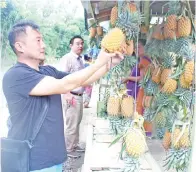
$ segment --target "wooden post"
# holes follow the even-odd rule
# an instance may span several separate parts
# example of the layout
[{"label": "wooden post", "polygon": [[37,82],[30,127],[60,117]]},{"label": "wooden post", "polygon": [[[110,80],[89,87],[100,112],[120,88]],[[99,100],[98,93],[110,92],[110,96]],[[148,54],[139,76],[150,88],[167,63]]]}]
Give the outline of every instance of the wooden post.
[{"label": "wooden post", "polygon": [[145,1],[144,2],[144,10],[145,22],[145,26],[149,26],[150,22],[150,2],[151,1],[147,0]]}]

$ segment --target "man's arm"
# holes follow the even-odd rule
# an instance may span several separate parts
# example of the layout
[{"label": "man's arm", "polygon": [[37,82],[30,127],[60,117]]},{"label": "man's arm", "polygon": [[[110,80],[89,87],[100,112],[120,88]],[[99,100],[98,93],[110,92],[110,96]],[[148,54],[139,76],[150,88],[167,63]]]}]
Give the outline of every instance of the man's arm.
[{"label": "man's arm", "polygon": [[40,96],[57,94],[61,94],[66,93],[80,86],[82,86],[85,81],[89,79],[92,75],[106,64],[112,57],[117,56],[118,56],[119,62],[123,59],[123,57],[115,53],[113,53],[109,54],[103,51],[101,51],[98,58],[95,63],[88,67],[84,69],[77,72],[75,72],[61,79],[56,79],[52,77],[47,76],[45,77],[31,90],[30,95],[36,96]]}]

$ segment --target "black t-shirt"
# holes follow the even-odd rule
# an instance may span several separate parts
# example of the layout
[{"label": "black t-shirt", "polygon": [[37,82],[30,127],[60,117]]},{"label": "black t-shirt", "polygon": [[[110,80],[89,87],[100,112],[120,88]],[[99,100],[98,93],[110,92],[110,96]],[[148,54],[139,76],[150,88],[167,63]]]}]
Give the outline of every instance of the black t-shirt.
[{"label": "black t-shirt", "polygon": [[59,164],[63,163],[67,158],[64,138],[64,128],[62,107],[60,95],[42,96],[30,96],[29,94],[32,89],[46,76],[51,76],[55,78],[60,79],[67,75],[67,73],[61,72],[50,66],[40,66],[40,70],[37,71],[26,65],[22,63],[18,63],[7,71],[3,79],[3,91],[5,95],[8,105],[10,115],[9,120],[9,125],[8,138],[16,139],[21,140],[29,139],[36,124],[36,120],[39,116],[41,111],[43,102],[48,98],[49,100],[49,108],[46,117],[40,130],[33,144],[35,146],[31,149],[30,160],[30,170],[37,170],[50,167]]}]

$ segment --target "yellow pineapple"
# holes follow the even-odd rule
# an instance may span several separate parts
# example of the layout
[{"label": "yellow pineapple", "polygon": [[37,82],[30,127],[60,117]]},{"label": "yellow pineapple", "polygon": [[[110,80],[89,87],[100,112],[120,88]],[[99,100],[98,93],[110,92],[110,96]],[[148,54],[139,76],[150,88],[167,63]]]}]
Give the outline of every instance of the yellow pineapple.
[{"label": "yellow pineapple", "polygon": [[129,40],[128,42],[127,40],[126,53],[128,55],[132,55],[134,50],[134,45],[133,40]]},{"label": "yellow pineapple", "polygon": [[127,133],[125,138],[126,148],[127,153],[131,156],[137,158],[142,155],[145,151],[146,147],[146,143],[145,138],[141,129],[130,129]]},{"label": "yellow pineapple", "polygon": [[163,70],[161,74],[161,84],[164,85],[169,76],[172,74],[172,69],[166,69],[168,68],[164,69]]},{"label": "yellow pineapple", "polygon": [[171,16],[170,14],[167,18],[165,25],[169,30],[174,30],[174,32],[177,28],[177,16],[173,14]]},{"label": "yellow pineapple", "polygon": [[176,37],[176,30],[172,30],[168,28],[169,27],[165,25],[163,30],[164,38],[167,39],[175,39]]},{"label": "yellow pineapple", "polygon": [[190,88],[190,86],[191,84],[186,82],[185,79],[184,74],[183,72],[180,76],[179,80],[180,82],[181,87],[184,88]]},{"label": "yellow pineapple", "polygon": [[184,16],[182,16],[178,21],[177,27],[178,31],[179,37],[188,37],[190,35],[191,31],[191,21],[188,17]]},{"label": "yellow pineapple", "polygon": [[90,38],[94,38],[96,35],[97,30],[96,29],[95,27],[91,27],[89,33],[90,31],[90,36],[89,34]]},{"label": "yellow pineapple", "polygon": [[167,131],[166,131],[164,135],[162,143],[165,150],[168,150],[170,148],[171,142],[171,132]]},{"label": "yellow pineapple", "polygon": [[171,94],[172,93],[177,89],[177,81],[173,79],[169,78],[169,80],[168,78],[162,88],[162,91],[165,93]]},{"label": "yellow pineapple", "polygon": [[181,136],[179,143],[180,141],[180,147],[187,148],[191,146],[191,143],[189,135],[189,130],[190,129],[186,128],[182,136],[182,138]]},{"label": "yellow pineapple", "polygon": [[126,42],[125,41],[125,36],[121,29],[117,28],[114,28],[112,29],[107,33],[102,40],[101,45],[101,47],[105,49],[106,50],[111,53],[117,51],[123,52],[124,51]]},{"label": "yellow pineapple", "polygon": [[184,77],[186,82],[189,83],[191,83],[193,79],[194,67],[194,61],[188,61],[185,65]]},{"label": "yellow pineapple", "polygon": [[102,36],[103,34],[103,27],[99,26],[97,26],[96,30],[97,28],[97,34],[98,36]]},{"label": "yellow pineapple", "polygon": [[110,115],[114,116],[118,116],[120,113],[120,103],[121,99],[118,97],[109,97],[107,104],[107,113]]},{"label": "yellow pineapple", "polygon": [[161,79],[161,69],[162,68],[158,67],[154,69],[152,76],[152,81],[153,81],[158,84],[160,83]]},{"label": "yellow pineapple", "polygon": [[178,128],[175,128],[174,133],[173,131],[172,135],[173,133],[172,144],[176,149],[180,148],[180,140],[177,140],[181,132],[182,131]]},{"label": "yellow pineapple", "polygon": [[110,20],[111,25],[114,26],[115,26],[118,16],[118,7],[116,6],[114,6],[111,11]]},{"label": "yellow pineapple", "polygon": [[122,99],[121,106],[121,112],[122,116],[129,117],[131,117],[133,115],[134,109],[134,98],[131,96],[127,97],[125,97]]}]

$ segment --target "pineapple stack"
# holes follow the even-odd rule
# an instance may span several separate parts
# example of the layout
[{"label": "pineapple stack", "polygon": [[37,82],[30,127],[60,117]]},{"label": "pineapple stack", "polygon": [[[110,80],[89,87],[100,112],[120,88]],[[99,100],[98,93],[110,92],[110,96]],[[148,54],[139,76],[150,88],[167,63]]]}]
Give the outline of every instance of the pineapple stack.
[{"label": "pineapple stack", "polygon": [[151,76],[143,83],[144,89],[148,90],[147,84],[150,80],[158,85],[159,90],[154,97],[150,107],[145,107],[144,113],[144,117],[146,120],[155,121],[157,132],[158,137],[162,139],[163,138],[162,142],[163,146],[168,153],[166,159],[166,171],[172,169],[185,171],[187,170],[189,158],[191,150],[191,140],[190,133],[192,125],[193,114],[191,110],[193,105],[194,69],[194,57],[191,44],[192,44],[191,32],[192,28],[190,18],[186,16],[184,11],[186,3],[182,3],[177,0],[169,2],[169,8],[168,15],[165,22],[154,27],[151,34],[152,35],[145,46],[145,50],[148,55],[150,55],[154,64],[154,70],[150,74]]}]

